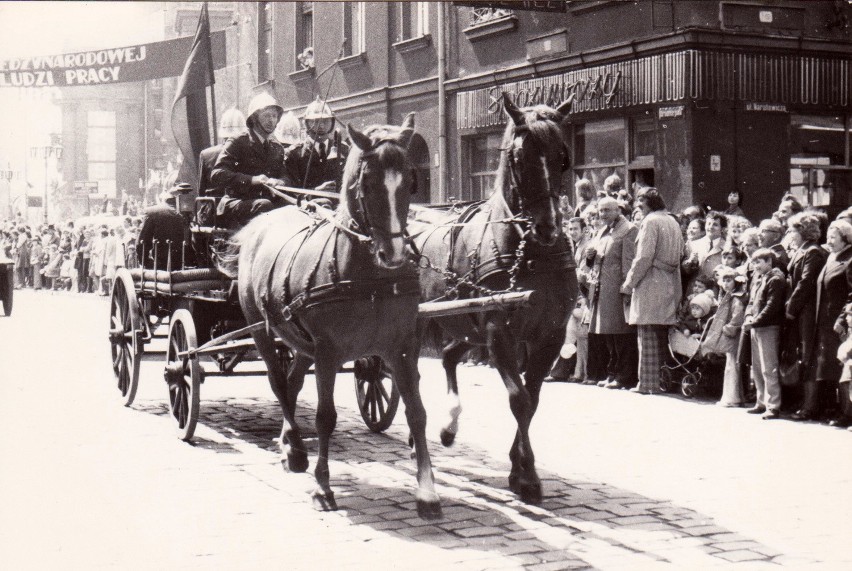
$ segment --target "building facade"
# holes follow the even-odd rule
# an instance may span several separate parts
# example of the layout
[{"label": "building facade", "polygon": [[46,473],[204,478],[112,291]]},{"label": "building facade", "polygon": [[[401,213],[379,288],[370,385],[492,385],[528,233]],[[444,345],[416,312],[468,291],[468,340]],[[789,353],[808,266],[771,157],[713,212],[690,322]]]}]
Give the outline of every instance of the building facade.
[{"label": "building facade", "polygon": [[283,2],[233,3],[227,69],[217,71],[217,109],[235,105],[244,110],[252,95],[265,89],[298,115],[317,96],[328,100],[340,122],[362,127],[372,123],[400,123],[407,113],[415,111],[418,135],[410,148],[419,173],[417,202],[479,199],[487,196],[497,166],[500,137],[505,124],[499,94],[505,90],[520,104],[557,103],[573,93],[575,100],[568,127],[573,163],[566,189],[579,177],[589,178],[599,190],[605,177],[616,172],[628,185],[655,185],[673,210],[698,202],[722,209],[729,191],[741,190],[744,210],[751,219],[769,215],[785,192],[793,192],[805,202],[835,211],[850,204],[850,118],[852,89],[848,2],[839,1],[694,1],[647,0],[635,2],[596,1],[495,3],[381,2]]}]

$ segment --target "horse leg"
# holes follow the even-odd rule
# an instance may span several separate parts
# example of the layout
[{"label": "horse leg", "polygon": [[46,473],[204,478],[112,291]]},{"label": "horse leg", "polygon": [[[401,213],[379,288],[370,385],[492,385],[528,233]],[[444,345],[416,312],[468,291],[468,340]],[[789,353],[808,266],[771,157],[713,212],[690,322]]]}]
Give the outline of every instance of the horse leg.
[{"label": "horse leg", "polygon": [[532,399],[524,386],[518,370],[518,344],[499,317],[488,319],[486,326],[489,354],[499,372],[508,391],[510,408],[518,424],[515,441],[510,449],[511,470],[509,476],[509,485],[511,490],[519,495],[524,502],[536,504],[540,503],[542,498],[541,483],[534,466],[535,460],[529,437],[529,428],[533,412]]},{"label": "horse leg", "polygon": [[318,398],[316,416],[316,425],[319,447],[319,454],[314,474],[317,482],[317,487],[312,495],[314,506],[318,509],[324,511],[337,510],[337,505],[330,484],[330,474],[328,460],[330,437],[336,425],[336,411],[334,401],[334,387],[336,375],[341,364],[317,345],[316,360],[314,364]]},{"label": "horse leg", "polygon": [[405,407],[406,418],[409,426],[410,436],[414,443],[414,450],[416,455],[418,488],[415,495],[419,517],[430,520],[442,517],[440,500],[435,490],[433,471],[426,438],[426,411],[421,399],[419,388],[420,377],[417,364],[419,352],[416,341],[392,353],[386,361],[392,372],[392,377]]},{"label": "horse leg", "polygon": [[287,388],[288,400],[292,409],[291,412],[295,417],[295,408],[298,396],[303,387],[306,374],[313,362],[312,358],[296,352],[288,373]]},{"label": "horse leg", "polygon": [[293,472],[305,472],[308,467],[307,453],[295,418],[295,397],[291,402],[288,392],[288,384],[287,373],[283,369],[272,338],[263,329],[252,333],[255,344],[267,367],[269,381],[273,392],[276,396],[283,411],[283,418],[281,438],[282,453],[286,454],[287,462],[286,467]]},{"label": "horse leg", "polygon": [[443,445],[447,447],[452,445],[458,431],[458,419],[462,410],[460,402],[457,375],[457,367],[464,354],[472,345],[458,340],[453,340],[442,350],[442,364],[446,374],[448,395],[448,418],[440,433],[440,438]]}]

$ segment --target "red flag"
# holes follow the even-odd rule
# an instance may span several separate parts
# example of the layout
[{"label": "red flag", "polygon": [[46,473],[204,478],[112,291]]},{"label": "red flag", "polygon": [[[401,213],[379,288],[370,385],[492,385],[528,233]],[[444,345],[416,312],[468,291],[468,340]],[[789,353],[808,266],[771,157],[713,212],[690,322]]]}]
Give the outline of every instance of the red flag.
[{"label": "red flag", "polygon": [[183,161],[178,178],[179,182],[187,182],[198,188],[198,172],[197,163],[200,151],[211,145],[210,124],[208,113],[206,88],[215,84],[212,49],[210,38],[210,29],[207,2],[202,7],[197,29],[189,55],[179,81],[171,113],[171,126],[174,137],[183,155]]}]

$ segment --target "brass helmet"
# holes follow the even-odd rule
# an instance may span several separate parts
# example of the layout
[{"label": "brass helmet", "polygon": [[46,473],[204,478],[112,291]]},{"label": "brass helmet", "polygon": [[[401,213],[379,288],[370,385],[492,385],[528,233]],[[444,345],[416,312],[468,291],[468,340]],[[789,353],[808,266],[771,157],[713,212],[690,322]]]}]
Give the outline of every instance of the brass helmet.
[{"label": "brass helmet", "polygon": [[301,126],[298,120],[292,111],[288,111],[281,119],[278,124],[275,131],[275,136],[281,143],[291,145],[299,144],[302,140],[301,131]]},{"label": "brass helmet", "polygon": [[302,117],[307,131],[312,134],[319,135],[326,135],[334,130],[335,122],[335,117],[332,111],[326,102],[318,97],[307,106]]},{"label": "brass helmet", "polygon": [[222,139],[226,139],[235,137],[243,131],[246,125],[246,118],[244,114],[235,107],[231,107],[222,114],[219,125],[218,136]]},{"label": "brass helmet", "polygon": [[251,123],[253,120],[253,116],[259,111],[269,107],[273,107],[277,109],[279,118],[285,113],[283,109],[270,94],[264,92],[253,97],[249,105],[245,123],[247,127],[251,128]]}]

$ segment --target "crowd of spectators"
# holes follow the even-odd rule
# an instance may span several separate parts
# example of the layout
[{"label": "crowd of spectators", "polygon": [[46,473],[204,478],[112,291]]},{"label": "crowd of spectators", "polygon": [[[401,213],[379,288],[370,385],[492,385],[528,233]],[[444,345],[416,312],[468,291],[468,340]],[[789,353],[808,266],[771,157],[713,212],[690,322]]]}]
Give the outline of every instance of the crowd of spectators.
[{"label": "crowd of spectators", "polygon": [[[575,184],[576,207],[567,210],[563,225],[574,246],[581,293],[566,330],[565,345],[547,380],[574,382],[647,394],[660,393],[660,359],[671,364],[674,338],[690,339],[696,348],[696,358],[706,358],[717,367],[710,367],[721,407],[742,407],[766,420],[780,418],[821,421],[848,428],[852,418],[852,209],[845,210],[832,220],[820,209],[805,207],[791,194],[785,195],[769,219],[750,221],[741,209],[742,197],[737,191],[729,193],[727,209],[718,211],[696,204],[674,214],[667,211],[653,188],[625,190],[616,174],[606,180],[604,189],[596,192],[590,180],[582,179]],[[656,271],[659,279],[677,278],[678,286],[658,287],[659,299],[642,290],[642,279]],[[680,262],[676,269],[660,259],[660,248],[679,248]],[[664,224],[675,220],[682,240],[666,235]],[[659,202],[657,208],[648,208],[648,196]],[[676,300],[674,311],[668,310],[672,299]],[[660,343],[668,349],[660,356]]]},{"label": "crowd of spectators", "polygon": [[73,220],[60,224],[31,224],[20,218],[0,220],[0,251],[15,263],[15,289],[30,288],[37,290],[68,291],[109,295],[117,269],[121,267],[137,267],[135,245],[141,225],[141,218],[136,215],[119,216],[96,216]]}]

